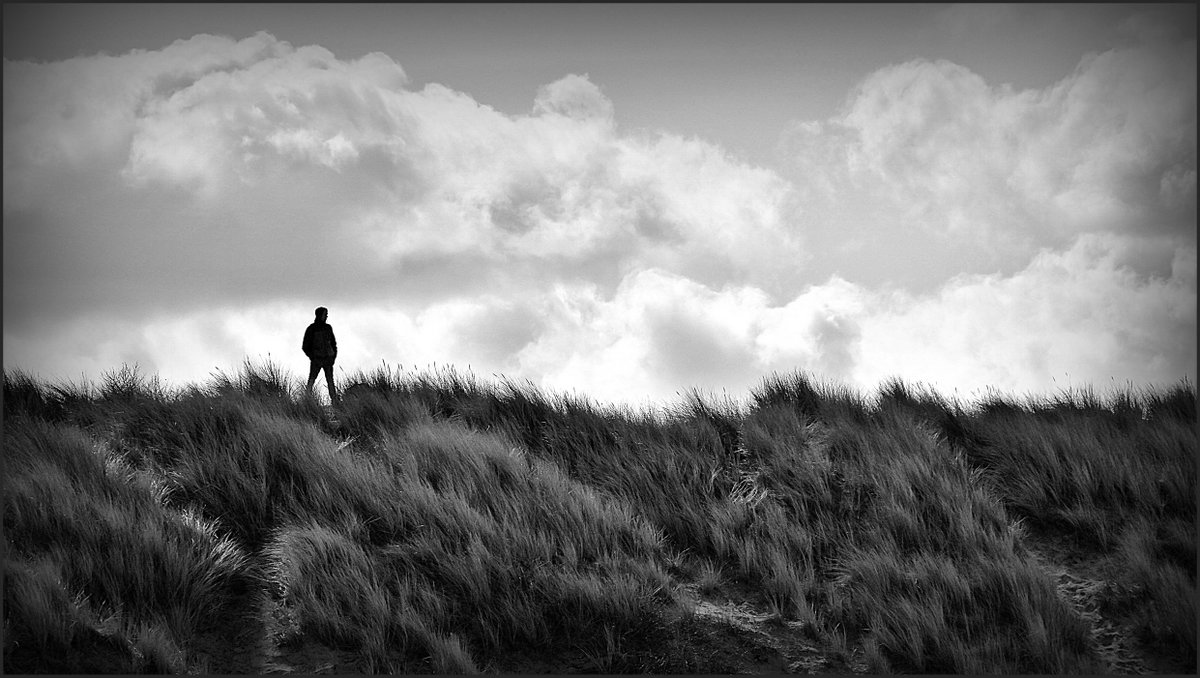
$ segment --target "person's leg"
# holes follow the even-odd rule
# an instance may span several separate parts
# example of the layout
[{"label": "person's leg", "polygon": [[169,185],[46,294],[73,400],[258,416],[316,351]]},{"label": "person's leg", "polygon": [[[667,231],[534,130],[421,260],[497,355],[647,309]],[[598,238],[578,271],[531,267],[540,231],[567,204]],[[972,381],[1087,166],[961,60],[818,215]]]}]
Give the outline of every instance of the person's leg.
[{"label": "person's leg", "polygon": [[313,359],[310,363],[310,369],[307,384],[307,393],[311,394],[313,386],[321,368],[321,363]]},{"label": "person's leg", "polygon": [[335,404],[337,400],[336,392],[334,382],[333,369],[334,361],[329,361],[324,366],[327,386],[331,404]]}]

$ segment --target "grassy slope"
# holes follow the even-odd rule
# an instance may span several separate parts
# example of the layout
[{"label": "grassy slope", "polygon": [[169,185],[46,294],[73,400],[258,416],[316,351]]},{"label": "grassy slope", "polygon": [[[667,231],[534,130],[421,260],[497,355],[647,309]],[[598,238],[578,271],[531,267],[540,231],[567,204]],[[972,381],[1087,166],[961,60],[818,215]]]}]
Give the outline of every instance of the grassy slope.
[{"label": "grassy slope", "polygon": [[1195,670],[1195,399],[1192,387],[1100,398],[1086,391],[1028,403],[997,396],[970,410],[899,382],[888,382],[873,399],[796,374],[768,378],[742,404],[689,397],[668,414],[615,411],[509,382],[483,383],[452,371],[407,375],[385,369],[352,376],[336,421],[275,366],[246,365],[238,375],[172,392],[126,368],[107,375],[100,386],[47,386],[18,373],[5,373],[5,670],[9,672],[177,672],[209,669],[198,639],[231,620],[250,624],[268,602],[295,619],[291,641],[317,640],[352,653],[356,670],[452,673],[529,668],[506,658],[539,656],[546,670],[723,672],[733,669],[703,650],[683,587],[735,585],[827,646],[856,649],[867,670],[972,673],[1091,673],[1104,670],[1086,624],[1059,595],[1026,546],[1026,532],[1071,536],[1073,549],[1103,560],[1114,575],[1100,604],[1133,620],[1143,643],[1187,670]]}]

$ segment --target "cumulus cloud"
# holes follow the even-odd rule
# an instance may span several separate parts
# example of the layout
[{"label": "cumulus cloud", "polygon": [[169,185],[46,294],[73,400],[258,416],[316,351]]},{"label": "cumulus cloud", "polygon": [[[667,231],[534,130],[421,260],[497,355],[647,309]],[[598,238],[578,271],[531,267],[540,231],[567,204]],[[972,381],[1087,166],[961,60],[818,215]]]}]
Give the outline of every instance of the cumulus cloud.
[{"label": "cumulus cloud", "polygon": [[1042,251],[1025,269],[1011,276],[963,276],[949,282],[938,294],[921,297],[896,296],[886,300],[886,306],[865,320],[855,378],[858,383],[877,383],[889,374],[963,390],[963,394],[988,386],[1011,391],[1045,392],[1052,384],[1169,383],[1196,372],[1195,247],[1175,249],[1165,242],[1158,247],[1171,263],[1165,276],[1141,276],[1129,265],[1138,248],[1130,239],[1107,235],[1085,235],[1064,252]]},{"label": "cumulus cloud", "polygon": [[[565,283],[515,299],[489,296],[439,301],[412,313],[398,307],[333,307],[330,319],[340,335],[342,372],[389,363],[421,368],[437,363],[469,366],[478,373],[517,376],[560,392],[577,391],[603,401],[661,405],[691,388],[742,395],[766,374],[801,369],[869,392],[892,375],[970,397],[989,387],[1016,392],[1046,392],[1067,384],[1169,384],[1196,371],[1195,249],[1174,250],[1166,241],[1153,248],[1115,235],[1087,235],[1066,251],[1041,253],[1024,269],[1012,275],[960,276],[932,295],[867,288],[838,278],[810,287],[781,305],[753,286],[711,288],[682,276],[649,269],[626,277],[612,297],[590,282]],[[80,319],[30,342],[51,363],[55,356],[86,356],[77,369],[97,374],[125,361],[154,369],[186,355],[196,359],[179,378],[202,379],[215,370],[236,366],[242,357],[288,359],[313,311],[308,306],[281,302],[250,308],[232,307],[145,322],[96,317]],[[1129,264],[1148,257],[1168,260],[1162,276],[1140,276]],[[6,345],[16,337],[6,328]]]},{"label": "cumulus cloud", "polygon": [[576,120],[596,120],[611,125],[613,118],[613,108],[611,103],[587,77],[571,74],[541,88],[535,101],[533,111],[534,115],[553,114],[563,115]]},{"label": "cumulus cloud", "polygon": [[[734,279],[782,293],[804,255],[800,241],[783,222],[790,186],[774,173],[741,164],[710,143],[666,135],[632,138],[617,133],[612,104],[586,75],[568,75],[541,88],[528,115],[507,116],[436,83],[413,92],[402,67],[381,53],[346,62],[319,46],[294,47],[263,32],[241,41],[203,35],[154,51],[73,59],[48,65],[5,61],[5,326],[17,359],[41,355],[44,347],[21,344],[35,325],[74,332],[84,316],[135,343],[166,346],[113,323],[153,320],[168,337],[196,325],[181,314],[271,317],[276,303],[398,309],[405,326],[450,339],[440,344],[501,365],[538,331],[529,307],[512,301],[562,281],[589,281],[610,296],[628,275],[653,267],[714,284]],[[195,353],[252,349],[223,334]],[[283,334],[251,321],[245,331],[290,347]]]},{"label": "cumulus cloud", "polygon": [[946,61],[917,60],[885,67],[868,76],[849,98],[843,112],[830,120],[797,123],[789,133],[787,145],[795,160],[796,180],[811,186],[806,196],[816,202],[838,200],[849,187],[869,192],[880,204],[875,216],[879,228],[948,234],[977,241],[1023,259],[1042,246],[1066,247],[1079,233],[1139,231],[1195,239],[1196,43],[1193,39],[1163,44],[1139,45],[1086,56],[1075,71],[1050,88],[1018,91],[1006,85],[991,85],[965,67]]},{"label": "cumulus cloud", "polygon": [[[965,67],[946,61],[915,60],[882,68],[863,79],[832,119],[795,122],[783,139],[810,247],[840,261],[831,270],[859,261],[853,294],[864,310],[851,316],[855,332],[846,377],[865,388],[892,374],[971,392],[986,387],[1043,392],[1070,383],[1170,382],[1195,373],[1196,141],[1195,35],[1166,27],[1161,17],[1141,13],[1126,23],[1134,43],[1083,58],[1074,72],[1044,89],[1017,90],[988,82]],[[1012,21],[1011,12],[971,13],[972,24]]]},{"label": "cumulus cloud", "polygon": [[[775,175],[738,164],[707,143],[666,137],[636,141],[616,134],[610,101],[585,76],[569,75],[542,88],[529,116],[507,116],[437,84],[411,92],[402,68],[380,53],[345,62],[319,46],[295,48],[264,33],[240,41],[201,35],[155,52],[75,59],[53,64],[5,62],[5,138],[5,219],[13,224],[10,241],[24,257],[54,240],[57,279],[72,265],[83,265],[117,292],[104,299],[63,292],[45,307],[167,303],[178,304],[177,295],[225,297],[238,288],[247,301],[291,293],[308,296],[324,290],[340,299],[379,295],[388,282],[407,283],[406,269],[429,260],[474,259],[476,290],[503,286],[515,270],[524,285],[529,275],[610,267],[615,277],[644,259],[667,269],[696,264],[667,247],[641,247],[670,240],[731,275],[777,277],[800,253],[780,220],[788,186]],[[775,261],[751,263],[725,245],[740,233],[759,243],[774,238]],[[21,271],[26,299],[50,287],[51,262],[42,260]],[[140,251],[151,261],[165,260],[174,276],[129,270],[128,253]]]},{"label": "cumulus cloud", "polygon": [[[869,288],[836,278],[809,287],[786,304],[775,304],[753,286],[715,290],[683,278],[648,272],[629,279],[614,298],[606,302],[587,290],[578,290],[553,313],[561,327],[525,349],[523,366],[557,388],[594,384],[596,394],[620,400],[623,384],[636,383],[636,391],[667,399],[690,387],[743,393],[766,374],[801,369],[869,391],[893,375],[972,398],[988,386],[1014,392],[1045,393],[1068,384],[1169,384],[1196,372],[1195,247],[1175,249],[1168,240],[1149,245],[1124,236],[1084,235],[1065,251],[1044,251],[1013,275],[963,275],[930,295]],[[1132,266],[1145,259],[1167,260],[1163,275],[1141,276]]]},{"label": "cumulus cloud", "polygon": [[[264,356],[293,365],[314,305],[328,305],[339,339],[342,372],[388,364],[453,364],[617,402],[662,402],[689,388],[742,393],[771,371],[803,369],[868,390],[890,375],[968,392],[987,386],[1018,390],[1048,386],[1050,379],[1170,381],[1195,372],[1195,40],[1138,45],[1088,57],[1058,84],[1041,90],[1014,91],[947,61],[916,61],[888,66],[864,78],[838,117],[794,124],[784,139],[792,161],[785,172],[746,165],[703,139],[621,133],[614,104],[586,74],[569,74],[540,88],[526,114],[506,115],[440,84],[412,89],[401,65],[381,53],[347,61],[318,46],[297,47],[263,33],[241,40],[199,35],[158,50],[41,64],[4,61],[4,364],[69,378],[132,363],[184,382]],[[897,284],[887,278],[903,272],[924,285]]]}]

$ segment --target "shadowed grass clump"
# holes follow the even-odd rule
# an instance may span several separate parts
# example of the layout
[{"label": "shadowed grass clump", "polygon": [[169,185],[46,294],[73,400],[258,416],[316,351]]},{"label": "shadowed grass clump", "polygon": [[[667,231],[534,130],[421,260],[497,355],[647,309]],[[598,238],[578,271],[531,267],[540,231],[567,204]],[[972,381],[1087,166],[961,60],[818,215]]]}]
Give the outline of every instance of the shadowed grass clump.
[{"label": "shadowed grass clump", "polygon": [[[655,563],[662,558],[659,534],[620,505],[569,479],[550,463],[528,459],[500,437],[467,431],[448,423],[427,423],[384,439],[360,462],[375,480],[370,505],[357,517],[320,525],[314,513],[310,523],[278,532],[267,549],[305,630],[324,640],[360,649],[377,665],[388,663],[411,670],[433,670],[421,657],[437,661],[439,649],[457,648],[452,656],[467,657],[469,648],[492,658],[508,647],[588,645],[604,627],[626,634],[653,621],[665,601],[666,576]],[[387,648],[407,647],[406,655],[390,656]],[[338,586],[330,586],[329,575],[341,574]]]},{"label": "shadowed grass clump", "polygon": [[5,372],[3,388],[3,413],[5,421],[12,421],[15,417],[26,416],[49,421],[60,421],[65,415],[63,404],[54,398],[49,389],[32,376],[20,371],[11,373]]},{"label": "shadowed grass clump", "polygon": [[[929,433],[907,412],[920,398],[874,409],[848,392],[829,389],[823,401],[803,378],[773,381],[749,412],[732,402],[713,405],[694,393],[664,418],[603,412],[506,382],[497,388],[443,374],[454,383],[430,409],[431,414],[486,430],[503,430],[526,445],[532,455],[551,460],[576,480],[622,499],[649,522],[660,527],[671,551],[687,553],[756,588],[781,617],[813,621],[821,618],[830,629],[843,622],[829,612],[849,610],[844,601],[873,605],[870,595],[858,600],[853,587],[831,585],[833,566],[881,541],[890,547],[872,557],[894,565],[923,552],[947,558],[945,540],[962,550],[959,559],[1019,559],[1004,508],[976,486],[977,478],[954,454],[946,444]],[[976,598],[967,598],[966,608],[977,619],[953,634],[938,626],[927,627],[927,636],[955,649],[958,658],[943,666],[959,671],[981,666],[1050,671],[1069,665],[1095,667],[1087,658],[1086,633],[1079,621],[1055,631],[1065,635],[1053,640],[1065,653],[1038,654],[1026,641],[1030,627],[1010,624],[1001,650],[981,654],[971,649],[973,633],[1001,622],[971,607]],[[1024,603],[1008,601],[1010,609],[1024,605],[1034,617],[1073,618],[1040,573],[1025,569],[1024,587],[1003,589],[1004,595],[1028,599]],[[918,599],[909,607],[914,619],[898,613],[891,618],[894,628],[914,632],[927,612]],[[962,430],[961,411],[952,411],[944,401],[927,399],[922,407]],[[892,666],[925,666],[894,655]],[[968,568],[977,579],[991,576],[985,567]],[[869,443],[858,440],[866,430],[879,431]]]},{"label": "shadowed grass clump", "polygon": [[[871,399],[802,374],[771,375],[742,402],[688,393],[673,407],[641,412],[596,405],[582,397],[548,394],[529,383],[487,382],[449,368],[414,374],[384,366],[343,379],[340,404],[324,408],[279,366],[245,363],[239,373],[173,391],[127,367],[106,375],[101,386],[48,386],[18,371],[4,376],[6,585],[5,666],[32,671],[176,672],[204,667],[201,635],[245,601],[283,607],[295,621],[291,641],[316,640],[354,653],[359,671],[459,673],[525,668],[512,658],[537,653],[546,667],[597,672],[725,672],[687,644],[702,638],[681,592],[688,586],[714,597],[735,590],[839,652],[860,648],[872,670],[933,673],[1050,673],[1103,671],[1087,623],[1059,595],[1024,543],[1024,530],[1057,530],[1111,564],[1115,577],[1101,604],[1134,620],[1145,644],[1182,661],[1195,652],[1195,399],[1191,386],[1102,397],[1086,392],[1025,403],[995,394],[970,407],[892,379]],[[1148,599],[1155,614],[1135,612]]]},{"label": "shadowed grass clump", "polygon": [[773,405],[784,405],[795,409],[801,414],[812,419],[832,418],[849,421],[861,422],[867,419],[869,408],[866,400],[849,387],[829,382],[814,382],[814,377],[807,373],[796,372],[783,375],[776,373],[764,378],[759,385],[750,391],[750,398],[756,408],[767,408]]},{"label": "shadowed grass clump", "polygon": [[1053,397],[1019,400],[993,393],[971,411],[928,395],[914,397],[906,386],[896,381],[884,390],[884,399],[936,427],[980,475],[1009,512],[1030,527],[1069,540],[1080,550],[1106,555],[1123,574],[1123,581],[1106,589],[1103,604],[1110,609],[1143,610],[1133,615],[1135,627],[1143,640],[1194,667],[1196,628],[1195,615],[1196,414],[1194,391],[1186,381],[1165,390],[1115,390],[1103,397],[1088,387],[1063,392]]},{"label": "shadowed grass clump", "polygon": [[985,453],[987,467],[999,479],[1007,506],[1032,524],[1065,532],[1087,548],[1111,555],[1128,575],[1124,585],[1109,589],[1106,604],[1116,607],[1140,605],[1145,611],[1147,598],[1154,602],[1154,613],[1138,613],[1137,630],[1151,644],[1190,657],[1194,669],[1197,630],[1195,616],[1196,417],[1194,396],[1178,387],[1166,395],[1150,394],[1141,399],[1140,416],[1130,410],[1128,396],[1115,401],[1118,407],[1092,397],[1031,404],[1032,417],[982,416],[975,425],[992,444]]},{"label": "shadowed grass clump", "polygon": [[[8,566],[18,572],[46,572],[49,565],[22,566],[20,558],[47,551],[45,561],[67,571],[55,597],[44,592],[53,576],[20,575],[11,612],[47,607],[57,626],[10,614],[9,621],[27,627],[43,649],[82,641],[36,629],[73,628],[90,607],[23,604],[29,601],[89,600],[117,616],[124,644],[133,657],[142,638],[177,641],[172,667],[190,659],[188,641],[227,600],[246,592],[247,581],[287,581],[283,602],[295,609],[306,635],[360,650],[365,667],[461,671],[477,667],[471,652],[496,653],[514,643],[601,654],[598,642],[644,629],[670,601],[659,532],[618,502],[566,477],[554,464],[527,457],[502,435],[471,431],[452,421],[435,422],[413,402],[402,403],[404,426],[371,425],[362,445],[327,436],[323,413],[253,379],[218,380],[214,387],[148,397],[135,387],[113,390],[89,403],[100,414],[64,428],[30,416],[13,425],[6,417],[6,454],[20,472],[8,478],[18,490],[6,496],[6,528],[15,545]],[[133,670],[146,665],[129,658],[120,667]],[[15,379],[5,388],[33,390]],[[30,397],[25,412],[45,405]]]},{"label": "shadowed grass clump", "polygon": [[53,426],[40,421],[24,419],[5,426],[6,619],[13,633],[6,633],[6,670],[13,672],[48,670],[40,653],[50,653],[55,669],[65,672],[141,672],[165,668],[184,669],[178,643],[217,621],[247,588],[250,578],[248,555],[215,526],[186,511],[173,510],[164,504],[164,489],[160,482],[127,466],[119,456],[74,427]]},{"label": "shadowed grass clump", "polygon": [[1053,585],[1025,555],[1000,503],[979,483],[971,469],[928,427],[911,418],[908,425],[898,425],[909,415],[883,408],[876,423],[863,427],[839,429],[831,443],[854,477],[873,489],[873,502],[832,569],[837,575],[828,591],[830,611],[850,629],[868,629],[866,634],[891,669],[924,673],[1050,673],[1102,670],[1090,653],[1087,626],[1056,596]]}]

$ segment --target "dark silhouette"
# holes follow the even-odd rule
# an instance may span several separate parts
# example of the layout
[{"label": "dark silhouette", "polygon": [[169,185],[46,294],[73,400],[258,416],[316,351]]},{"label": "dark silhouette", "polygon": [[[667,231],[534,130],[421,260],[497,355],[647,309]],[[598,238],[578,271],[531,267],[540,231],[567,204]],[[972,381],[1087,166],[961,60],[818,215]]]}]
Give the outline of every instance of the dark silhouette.
[{"label": "dark silhouette", "polygon": [[333,367],[337,353],[337,343],[332,327],[326,321],[328,310],[324,307],[318,307],[315,311],[315,321],[308,326],[303,337],[302,350],[310,360],[310,370],[307,385],[307,393],[312,394],[312,389],[319,372],[324,369],[331,403],[337,402],[333,373]]}]

